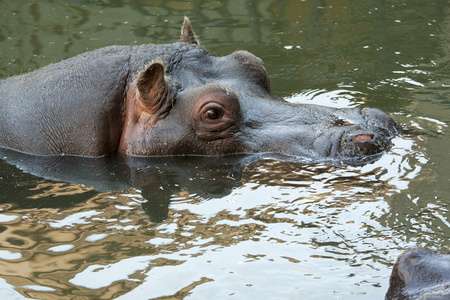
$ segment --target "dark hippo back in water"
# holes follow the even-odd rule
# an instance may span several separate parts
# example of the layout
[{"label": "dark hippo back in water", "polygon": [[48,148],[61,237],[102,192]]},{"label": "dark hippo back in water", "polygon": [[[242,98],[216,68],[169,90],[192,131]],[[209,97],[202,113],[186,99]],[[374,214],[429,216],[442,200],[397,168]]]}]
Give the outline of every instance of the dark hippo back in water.
[{"label": "dark hippo back in water", "polygon": [[425,248],[417,248],[403,253],[400,255],[395,264],[390,279],[390,285],[385,297],[386,300],[423,300],[427,299],[442,300],[450,299],[450,254],[441,253]]},{"label": "dark hippo back in water", "polygon": [[214,57],[199,45],[187,17],[183,26],[180,42],[165,45],[113,46],[86,53],[27,74],[0,80],[0,146],[29,153],[46,155],[63,154],[97,156],[116,151],[123,155],[155,156],[170,155],[216,155],[232,153],[254,153],[267,152],[318,160],[354,162],[376,156],[387,149],[391,140],[397,133],[397,126],[389,116],[377,109],[344,108],[340,109],[311,105],[296,105],[288,103],[271,92],[268,76],[261,60],[249,52],[237,51],[225,57]]}]

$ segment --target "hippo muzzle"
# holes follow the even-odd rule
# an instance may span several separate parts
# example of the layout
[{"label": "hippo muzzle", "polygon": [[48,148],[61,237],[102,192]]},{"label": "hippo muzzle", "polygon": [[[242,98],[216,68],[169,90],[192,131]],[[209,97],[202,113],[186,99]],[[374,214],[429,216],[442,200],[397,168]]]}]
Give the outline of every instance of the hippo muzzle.
[{"label": "hippo muzzle", "polygon": [[[272,105],[259,101],[250,106],[244,105],[243,110],[244,118],[249,118],[243,123],[248,127],[244,129],[245,135],[242,139],[247,152],[273,152],[320,161],[342,161],[353,164],[362,159],[366,160],[372,156],[376,156],[389,148],[391,140],[398,132],[397,124],[390,116],[378,109],[340,108],[333,108],[315,105],[292,104],[280,99],[273,101]],[[271,105],[277,106],[276,110]],[[285,112],[280,115],[280,111]]]},{"label": "hippo muzzle", "polygon": [[391,139],[398,133],[398,127],[394,120],[389,116],[380,110],[371,108],[372,109],[364,109],[360,112],[366,118],[366,123],[357,127],[359,127],[344,133],[341,139],[341,157],[363,157],[380,153],[384,151],[389,147]]}]

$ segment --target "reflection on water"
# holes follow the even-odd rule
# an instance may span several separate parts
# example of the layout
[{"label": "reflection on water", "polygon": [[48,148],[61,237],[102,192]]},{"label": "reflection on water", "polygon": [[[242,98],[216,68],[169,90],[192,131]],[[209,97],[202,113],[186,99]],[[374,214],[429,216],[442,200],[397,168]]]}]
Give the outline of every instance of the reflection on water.
[{"label": "reflection on water", "polygon": [[59,299],[67,297],[84,299],[217,298],[234,297],[238,298],[325,299],[381,299],[385,293],[392,264],[402,249],[419,246],[448,251],[450,244],[448,160],[449,90],[449,26],[447,1],[358,1],[342,0],[182,1],[2,1],[0,30],[0,77],[19,74],[86,51],[113,44],[133,45],[154,42],[169,43],[177,39],[184,14],[190,17],[203,45],[217,55],[226,55],[237,49],[250,50],[264,60],[274,91],[289,101],[333,106],[376,107],[392,114],[403,130],[403,135],[394,139],[392,148],[375,163],[357,167],[302,163],[270,156],[229,156],[218,158],[172,158],[119,161],[112,158],[90,159],[71,157],[36,157],[1,151],[0,167],[0,298],[5,299]]},{"label": "reflection on water", "polygon": [[[110,298],[119,296],[149,298],[171,295],[180,298],[191,293],[200,297],[220,297],[266,293],[281,297],[308,294],[320,296],[321,286],[326,282],[337,295],[360,294],[382,295],[386,286],[388,266],[399,251],[395,245],[414,244],[415,237],[405,236],[403,227],[414,226],[415,221],[398,214],[391,202],[392,197],[407,188],[412,179],[416,178],[427,159],[415,147],[413,140],[407,138],[395,138],[392,150],[375,163],[361,167],[295,163],[269,158],[227,157],[216,159],[195,158],[167,159],[161,164],[138,161],[130,164],[132,184],[140,187],[122,191],[86,195],[90,188],[74,184],[46,181],[36,182],[35,193],[27,199],[53,196],[64,200],[67,195],[79,195],[86,201],[65,202],[65,207],[13,208],[4,207],[1,242],[1,276],[19,292],[31,298],[46,298],[49,294],[62,296],[66,294]],[[151,222],[154,204],[168,206],[162,222]],[[422,222],[421,239],[431,241],[436,224]],[[154,192],[149,187],[169,191],[169,201],[157,198],[167,194]],[[274,277],[286,288],[273,290]],[[215,182],[215,188],[205,190],[205,182]],[[435,209],[430,211],[430,217],[441,213]],[[157,182],[157,187],[149,183],[149,178]],[[395,227],[388,224],[394,217]],[[357,293],[349,287],[358,286]]]}]

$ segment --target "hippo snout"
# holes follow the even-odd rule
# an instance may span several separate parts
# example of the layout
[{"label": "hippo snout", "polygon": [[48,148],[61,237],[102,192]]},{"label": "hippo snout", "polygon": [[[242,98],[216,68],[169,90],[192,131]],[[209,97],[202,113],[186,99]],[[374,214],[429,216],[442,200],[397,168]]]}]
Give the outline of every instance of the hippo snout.
[{"label": "hippo snout", "polygon": [[365,116],[367,120],[367,125],[375,129],[388,139],[392,139],[396,135],[399,133],[397,124],[389,115],[378,109],[374,108],[366,108],[361,111]]},{"label": "hippo snout", "polygon": [[346,133],[343,137],[341,141],[341,155],[347,157],[362,157],[370,155],[377,154],[385,150],[388,144],[388,139],[381,136],[374,132],[359,131]]},{"label": "hippo snout", "polygon": [[398,133],[398,127],[395,121],[390,116],[378,109],[369,108],[371,109],[363,109],[361,112],[365,118],[367,123],[366,125],[348,132],[344,133],[341,139],[341,156],[348,157],[362,157],[377,154],[386,150],[390,144],[391,139]]}]

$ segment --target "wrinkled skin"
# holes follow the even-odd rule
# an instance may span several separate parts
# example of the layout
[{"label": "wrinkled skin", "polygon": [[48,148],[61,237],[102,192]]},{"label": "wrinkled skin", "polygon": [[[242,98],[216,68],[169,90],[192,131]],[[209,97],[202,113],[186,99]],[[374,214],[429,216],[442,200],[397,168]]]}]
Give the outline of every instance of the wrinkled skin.
[{"label": "wrinkled skin", "polygon": [[336,160],[365,157],[380,153],[387,149],[391,140],[397,132],[397,126],[389,116],[379,110],[352,108],[338,109],[313,105],[292,105],[271,93],[268,76],[261,60],[246,51],[237,51],[225,57],[215,57],[199,46],[187,17],[182,29],[180,42],[166,45],[120,46],[107,47],[75,57],[30,73],[0,81],[0,146],[6,147],[29,153],[49,155],[62,153],[86,156],[98,156],[115,151],[122,155],[156,156],[193,154],[200,155],[217,155],[231,153],[251,153],[270,152],[321,160],[327,159]]},{"label": "wrinkled skin", "polygon": [[390,280],[390,286],[384,299],[391,300],[397,299],[402,300],[420,300],[430,299],[439,300],[450,299],[450,254],[445,254],[423,248],[419,248],[402,253],[397,260],[393,269]]}]

